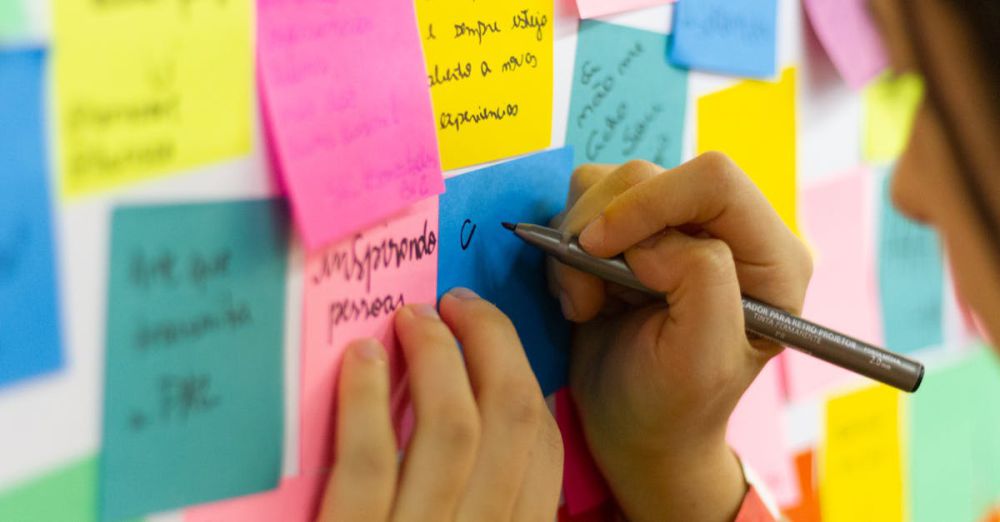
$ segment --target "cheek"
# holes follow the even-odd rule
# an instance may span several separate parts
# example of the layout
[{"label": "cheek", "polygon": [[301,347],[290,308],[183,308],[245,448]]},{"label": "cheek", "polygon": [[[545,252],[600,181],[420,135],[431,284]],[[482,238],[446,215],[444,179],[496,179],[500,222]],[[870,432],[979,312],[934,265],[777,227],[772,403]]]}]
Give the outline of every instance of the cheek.
[{"label": "cheek", "polygon": [[[895,165],[892,182],[892,195],[895,206],[905,215],[915,220],[937,226],[951,211],[950,207],[954,205],[955,194],[942,198],[942,191],[954,192],[954,186],[946,180],[956,179],[955,166],[943,144],[944,140],[939,127],[931,112],[922,105],[918,110],[915,116],[909,140],[905,149]],[[949,204],[943,205],[942,199],[949,199]]]}]

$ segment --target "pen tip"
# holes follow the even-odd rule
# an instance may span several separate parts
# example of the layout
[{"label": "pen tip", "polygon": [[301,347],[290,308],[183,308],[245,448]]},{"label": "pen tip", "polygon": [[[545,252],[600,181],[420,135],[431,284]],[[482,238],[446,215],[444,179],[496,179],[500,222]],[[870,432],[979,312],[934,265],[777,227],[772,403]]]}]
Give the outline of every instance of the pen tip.
[{"label": "pen tip", "polygon": [[516,229],[516,224],[515,224],[508,222],[501,222],[502,226],[508,230],[513,231],[517,230]]}]

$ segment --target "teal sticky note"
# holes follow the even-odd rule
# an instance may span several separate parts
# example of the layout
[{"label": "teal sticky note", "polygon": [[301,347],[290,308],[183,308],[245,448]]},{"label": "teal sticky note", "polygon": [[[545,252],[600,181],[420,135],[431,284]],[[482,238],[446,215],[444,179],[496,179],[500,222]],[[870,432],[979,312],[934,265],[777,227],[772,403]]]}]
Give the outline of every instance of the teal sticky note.
[{"label": "teal sticky note", "polygon": [[687,98],[687,72],[669,65],[663,58],[662,52],[667,40],[666,35],[585,19],[580,23],[566,141],[574,147],[574,163],[621,163],[631,159],[644,159],[665,167],[673,167],[680,163]]},{"label": "teal sticky note", "polygon": [[673,41],[667,48],[667,55],[673,64],[686,68],[745,77],[770,78],[775,76],[777,68],[777,0],[683,0],[676,3],[673,18]]},{"label": "teal sticky note", "polygon": [[890,197],[889,188],[890,176],[883,176],[879,200],[878,251],[879,288],[883,314],[883,326],[886,344],[889,349],[905,353],[927,347],[940,345],[943,340],[943,283],[944,279],[942,257],[937,237],[933,231],[910,220],[894,209]]},{"label": "teal sticky note", "polygon": [[909,416],[909,436],[910,512],[914,522],[936,522],[944,520],[968,521],[985,520],[984,516],[1000,494],[1000,470],[996,467],[1000,459],[1000,411],[982,401],[1000,396],[1000,376],[995,355],[988,347],[983,347],[966,359],[950,366],[929,371],[919,390],[910,397]]},{"label": "teal sticky note", "polygon": [[109,279],[106,364],[100,499],[103,520],[113,520],[275,488],[280,478],[283,436],[283,335],[288,224],[286,206],[276,200],[118,208],[113,215]]}]

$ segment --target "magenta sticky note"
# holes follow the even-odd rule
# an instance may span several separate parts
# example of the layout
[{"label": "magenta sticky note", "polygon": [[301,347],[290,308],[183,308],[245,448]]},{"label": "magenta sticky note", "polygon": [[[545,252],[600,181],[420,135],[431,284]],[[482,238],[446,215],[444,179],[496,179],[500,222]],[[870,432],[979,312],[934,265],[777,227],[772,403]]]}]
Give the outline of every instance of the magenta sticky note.
[{"label": "magenta sticky note", "polygon": [[[800,222],[803,234],[813,253],[814,272],[807,291],[803,317],[863,341],[878,345],[883,339],[876,273],[874,218],[875,212],[874,175],[867,167],[862,166],[805,187],[800,191]],[[859,378],[853,374],[833,365],[793,350],[783,352],[788,397],[794,400],[816,395]]]},{"label": "magenta sticky note", "polygon": [[670,3],[674,3],[677,0],[576,0],[578,11],[580,18],[585,19],[604,16],[638,9],[648,7]]},{"label": "magenta sticky note", "polygon": [[610,497],[610,491],[589,450],[569,389],[564,388],[555,393],[555,415],[563,440],[564,454],[563,492],[568,514],[574,516],[582,514],[599,506]]},{"label": "magenta sticky note", "polygon": [[887,54],[869,9],[869,0],[803,0],[811,25],[834,65],[848,86],[854,89],[859,89],[885,69],[888,63]]},{"label": "magenta sticky note", "polygon": [[765,367],[744,394],[730,418],[727,434],[727,441],[743,462],[754,471],[781,506],[798,502],[800,494],[791,451],[784,436],[783,403],[780,369],[777,360],[772,360]]},{"label": "magenta sticky note", "polygon": [[258,22],[260,85],[281,176],[288,190],[297,224],[310,251],[383,220],[420,199],[443,192],[443,187],[432,108],[413,3],[388,0],[367,0],[362,4],[321,0],[259,0]]},{"label": "magenta sticky note", "polygon": [[[418,203],[401,215],[357,233],[342,241],[309,254],[304,271],[300,407],[301,422],[300,469],[306,474],[324,470],[330,466],[335,414],[337,376],[344,349],[351,341],[361,338],[377,338],[388,348],[394,402],[405,401],[404,372],[394,333],[393,313],[406,303],[435,303],[436,293],[438,238],[438,203],[436,197]],[[394,404],[400,422],[406,422],[405,405]],[[405,432],[407,426],[396,426]]]},{"label": "magenta sticky note", "polygon": [[319,509],[327,478],[323,475],[303,476],[283,480],[277,489],[266,492],[193,507],[184,511],[184,522],[271,522],[279,520],[283,522],[313,522]]}]

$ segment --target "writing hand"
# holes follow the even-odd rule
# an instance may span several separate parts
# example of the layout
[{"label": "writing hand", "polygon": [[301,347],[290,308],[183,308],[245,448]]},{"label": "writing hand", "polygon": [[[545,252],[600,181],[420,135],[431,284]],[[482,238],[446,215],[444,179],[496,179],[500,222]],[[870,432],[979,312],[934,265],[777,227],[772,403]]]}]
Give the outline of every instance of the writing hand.
[{"label": "writing hand", "polygon": [[744,330],[741,292],[793,313],[800,312],[812,267],[807,249],[784,224],[752,181],[723,154],[708,153],[669,171],[647,162],[635,161],[619,166],[584,165],[574,175],[566,213],[557,223],[566,233],[577,234],[585,251],[607,257],[623,254],[641,283],[667,294],[666,302],[655,302],[550,260],[550,277],[567,317],[577,323],[571,359],[571,387],[591,450],[629,520],[729,520],[735,515],[746,488],[739,463],[725,443],[726,422],[740,398],[765,363],[781,348],[765,340],[749,340]]},{"label": "writing hand", "polygon": [[511,322],[495,307],[464,288],[447,293],[440,302],[440,316],[430,305],[410,305],[397,312],[394,325],[406,360],[415,415],[415,432],[400,466],[396,457],[396,442],[390,418],[389,376],[383,347],[375,340],[359,340],[347,348],[340,377],[335,462],[319,518],[324,521],[461,521],[506,520],[549,522],[555,518],[561,487],[563,453],[561,439]]}]

